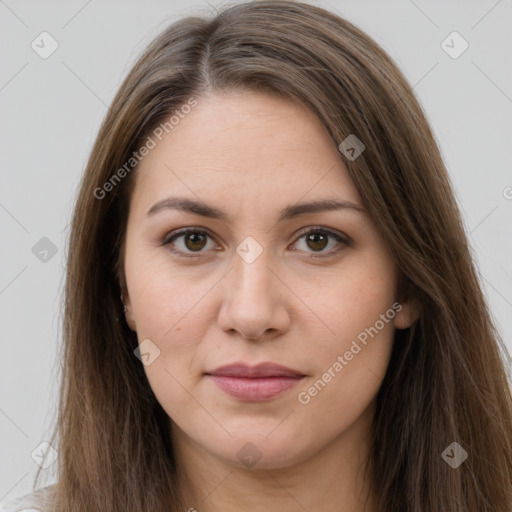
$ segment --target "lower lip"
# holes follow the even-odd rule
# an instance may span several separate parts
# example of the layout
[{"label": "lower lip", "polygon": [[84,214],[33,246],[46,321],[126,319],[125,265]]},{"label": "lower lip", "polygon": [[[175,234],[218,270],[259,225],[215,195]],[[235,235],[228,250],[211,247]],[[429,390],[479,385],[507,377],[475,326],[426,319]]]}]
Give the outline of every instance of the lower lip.
[{"label": "lower lip", "polygon": [[294,386],[303,378],[301,377],[274,377],[248,378],[214,375],[208,375],[221,390],[236,398],[247,401],[261,401],[268,400],[280,394]]}]

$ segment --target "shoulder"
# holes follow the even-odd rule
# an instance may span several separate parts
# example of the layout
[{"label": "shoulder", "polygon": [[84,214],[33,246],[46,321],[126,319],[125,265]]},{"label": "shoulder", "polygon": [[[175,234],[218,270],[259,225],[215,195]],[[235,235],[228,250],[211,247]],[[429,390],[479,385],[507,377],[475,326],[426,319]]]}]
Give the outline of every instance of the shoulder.
[{"label": "shoulder", "polygon": [[23,496],[13,499],[5,500],[0,502],[0,512],[52,512],[48,505],[50,495],[55,486],[55,484],[37,490]]}]

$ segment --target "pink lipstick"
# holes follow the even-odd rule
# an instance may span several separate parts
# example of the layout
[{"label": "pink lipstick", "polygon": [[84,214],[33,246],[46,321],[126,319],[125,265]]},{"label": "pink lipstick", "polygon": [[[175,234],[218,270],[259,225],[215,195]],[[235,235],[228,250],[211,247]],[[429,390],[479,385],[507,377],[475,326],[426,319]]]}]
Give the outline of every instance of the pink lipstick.
[{"label": "pink lipstick", "polygon": [[297,384],[305,375],[299,372],[274,363],[262,363],[255,366],[250,366],[244,363],[235,363],[226,365],[205,373],[221,390],[230,395],[241,400],[248,401],[261,401],[268,400],[282,393]]}]

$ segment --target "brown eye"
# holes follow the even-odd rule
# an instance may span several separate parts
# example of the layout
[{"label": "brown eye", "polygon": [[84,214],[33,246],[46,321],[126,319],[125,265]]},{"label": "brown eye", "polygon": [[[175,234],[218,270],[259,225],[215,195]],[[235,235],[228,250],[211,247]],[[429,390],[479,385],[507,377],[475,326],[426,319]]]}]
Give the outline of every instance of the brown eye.
[{"label": "brown eye", "polygon": [[208,244],[208,239],[212,237],[204,231],[195,229],[186,229],[181,231],[173,233],[164,240],[162,245],[167,246],[173,253],[187,257],[194,257],[199,256],[204,252],[206,252],[205,248]]},{"label": "brown eye", "polygon": [[200,250],[205,246],[206,242],[206,236],[199,232],[193,232],[188,234],[184,235],[184,242],[186,247],[192,251],[196,251]]},{"label": "brown eye", "polygon": [[316,251],[321,251],[327,246],[328,242],[328,235],[323,233],[315,232],[306,235],[306,242],[308,246]]},{"label": "brown eye", "polygon": [[[316,229],[311,229],[298,238],[299,241],[304,240],[304,248],[297,247],[309,254],[308,257],[313,258],[326,257],[339,252],[345,247],[350,245],[350,239],[326,228],[314,228]],[[334,247],[330,249],[325,250],[332,241],[334,242]],[[294,245],[299,245],[297,241]]]}]

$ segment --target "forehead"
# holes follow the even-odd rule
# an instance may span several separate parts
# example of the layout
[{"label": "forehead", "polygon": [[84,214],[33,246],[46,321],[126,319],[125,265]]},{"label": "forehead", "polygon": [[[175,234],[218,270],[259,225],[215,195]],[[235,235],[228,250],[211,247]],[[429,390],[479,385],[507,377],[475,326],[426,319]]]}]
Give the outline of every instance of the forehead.
[{"label": "forehead", "polygon": [[277,204],[304,199],[335,197],[360,204],[361,200],[336,147],[324,126],[316,116],[299,103],[277,97],[255,92],[238,91],[197,97],[197,106],[181,116],[175,127],[161,138],[139,165],[134,193],[132,199],[147,206],[171,193],[213,201],[226,209],[232,204],[252,203],[257,211],[258,203],[266,208],[270,202]]}]

